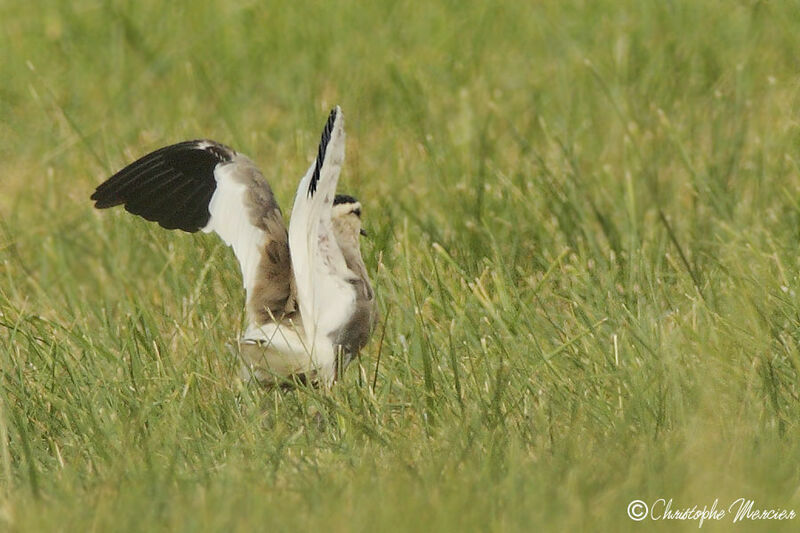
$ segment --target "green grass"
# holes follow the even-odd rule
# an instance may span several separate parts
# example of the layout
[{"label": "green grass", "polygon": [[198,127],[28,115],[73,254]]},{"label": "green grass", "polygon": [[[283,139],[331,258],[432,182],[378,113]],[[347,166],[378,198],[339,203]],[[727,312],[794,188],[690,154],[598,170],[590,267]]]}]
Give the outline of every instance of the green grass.
[{"label": "green grass", "polygon": [[[630,522],[627,502],[671,497],[678,509],[752,497],[760,507],[800,509],[800,167],[800,3],[794,1],[554,2],[199,2],[172,5],[151,1],[54,1],[0,2],[0,399],[0,529],[13,531],[372,530],[482,531],[696,529],[697,522]],[[237,364],[224,348],[243,327],[243,290],[233,254],[213,236],[168,232],[119,210],[96,213],[87,197],[111,173],[149,150],[183,139],[208,137],[233,145],[259,163],[287,213],[295,187],[312,156],[329,107],[339,103],[347,116],[348,154],[340,188],[361,198],[371,238],[363,248],[385,318],[373,341],[333,391],[267,392],[237,381]],[[797,530],[799,519],[740,525],[737,530]],[[703,530],[734,528],[728,518]]]}]

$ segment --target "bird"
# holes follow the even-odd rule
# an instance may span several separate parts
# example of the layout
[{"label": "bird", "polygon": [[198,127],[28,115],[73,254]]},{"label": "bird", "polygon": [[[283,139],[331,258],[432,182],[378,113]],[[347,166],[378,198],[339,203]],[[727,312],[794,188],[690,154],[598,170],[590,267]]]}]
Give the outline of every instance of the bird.
[{"label": "bird", "polygon": [[344,118],[339,105],[332,109],[325,124],[315,158],[298,185],[287,230],[281,210],[267,180],[250,158],[223,144],[207,139],[184,141],[161,148],[134,161],[99,185],[91,196],[97,210],[121,205],[129,212],[171,230],[214,232],[233,250],[241,269],[245,298],[247,326],[235,345],[242,361],[242,377],[269,386],[291,386],[299,382],[329,389],[368,341],[379,317],[376,298],[360,249],[360,237],[367,234],[362,227],[362,204],[353,196],[335,193],[345,156]]}]

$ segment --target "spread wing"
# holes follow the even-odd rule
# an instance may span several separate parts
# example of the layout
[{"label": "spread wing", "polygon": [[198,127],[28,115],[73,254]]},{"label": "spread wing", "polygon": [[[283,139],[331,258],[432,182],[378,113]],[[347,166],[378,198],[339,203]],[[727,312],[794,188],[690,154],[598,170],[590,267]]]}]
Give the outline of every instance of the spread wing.
[{"label": "spread wing", "polygon": [[344,159],[345,145],[344,122],[341,110],[337,106],[331,112],[322,134],[317,157],[298,186],[289,226],[289,241],[296,284],[297,300],[307,335],[313,346],[314,340],[330,334],[341,327],[343,320],[349,318],[355,304],[355,293],[351,280],[353,274],[348,268],[334,235],[331,220],[332,207],[339,175]]},{"label": "spread wing", "polygon": [[216,232],[233,250],[241,267],[243,282],[247,295],[247,307],[252,321],[259,324],[283,317],[286,313],[291,291],[291,266],[287,233],[280,209],[266,180],[250,159],[221,144],[206,139],[183,142],[162,148],[145,156],[125,167],[98,187],[91,197],[98,209],[122,205],[127,211],[159,224],[166,229],[179,229],[189,232]]}]

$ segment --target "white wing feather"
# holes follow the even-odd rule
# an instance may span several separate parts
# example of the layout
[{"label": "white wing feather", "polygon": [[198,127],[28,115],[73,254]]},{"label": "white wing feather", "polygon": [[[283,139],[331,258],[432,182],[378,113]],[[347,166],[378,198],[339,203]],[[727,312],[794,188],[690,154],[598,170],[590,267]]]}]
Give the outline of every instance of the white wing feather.
[{"label": "white wing feather", "polygon": [[[298,186],[289,226],[289,244],[297,291],[297,298],[308,344],[311,348],[313,360],[321,367],[328,367],[335,362],[332,342],[326,337],[332,332],[339,328],[350,315],[355,304],[355,291],[349,280],[351,275],[334,236],[331,219],[332,206],[340,171],[344,160],[345,148],[344,119],[338,106],[329,118],[334,121],[326,144],[325,133],[318,157],[323,160],[312,164]],[[313,184],[316,165],[320,166],[317,182]]]},{"label": "white wing feather", "polygon": [[266,237],[265,232],[253,225],[245,208],[245,196],[248,192],[246,184],[233,178],[233,174],[237,169],[237,164],[250,164],[249,160],[240,163],[235,161],[218,165],[214,172],[217,186],[208,208],[211,216],[206,226],[202,228],[203,232],[216,232],[226,244],[232,247],[241,269],[244,287],[249,301],[252,291],[255,286],[257,270]]}]

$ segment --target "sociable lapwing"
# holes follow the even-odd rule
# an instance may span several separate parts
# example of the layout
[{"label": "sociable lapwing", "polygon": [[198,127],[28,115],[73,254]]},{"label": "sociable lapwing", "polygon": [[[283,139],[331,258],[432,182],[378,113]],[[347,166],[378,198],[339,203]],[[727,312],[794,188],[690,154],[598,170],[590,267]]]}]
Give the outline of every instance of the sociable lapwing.
[{"label": "sociable lapwing", "polygon": [[299,183],[287,232],[281,210],[269,185],[254,163],[247,157],[222,144],[208,140],[184,141],[155,151],[128,165],[99,186],[91,197],[98,209],[122,205],[126,210],[171,230],[216,232],[232,249],[240,265],[246,297],[247,328],[237,344],[245,375],[267,384],[285,383],[294,379],[329,387],[352,358],[367,343],[377,319],[376,300],[360,250],[361,205],[354,197],[335,193],[345,153],[344,118],[338,106],[332,110],[323,130],[316,159]]}]

